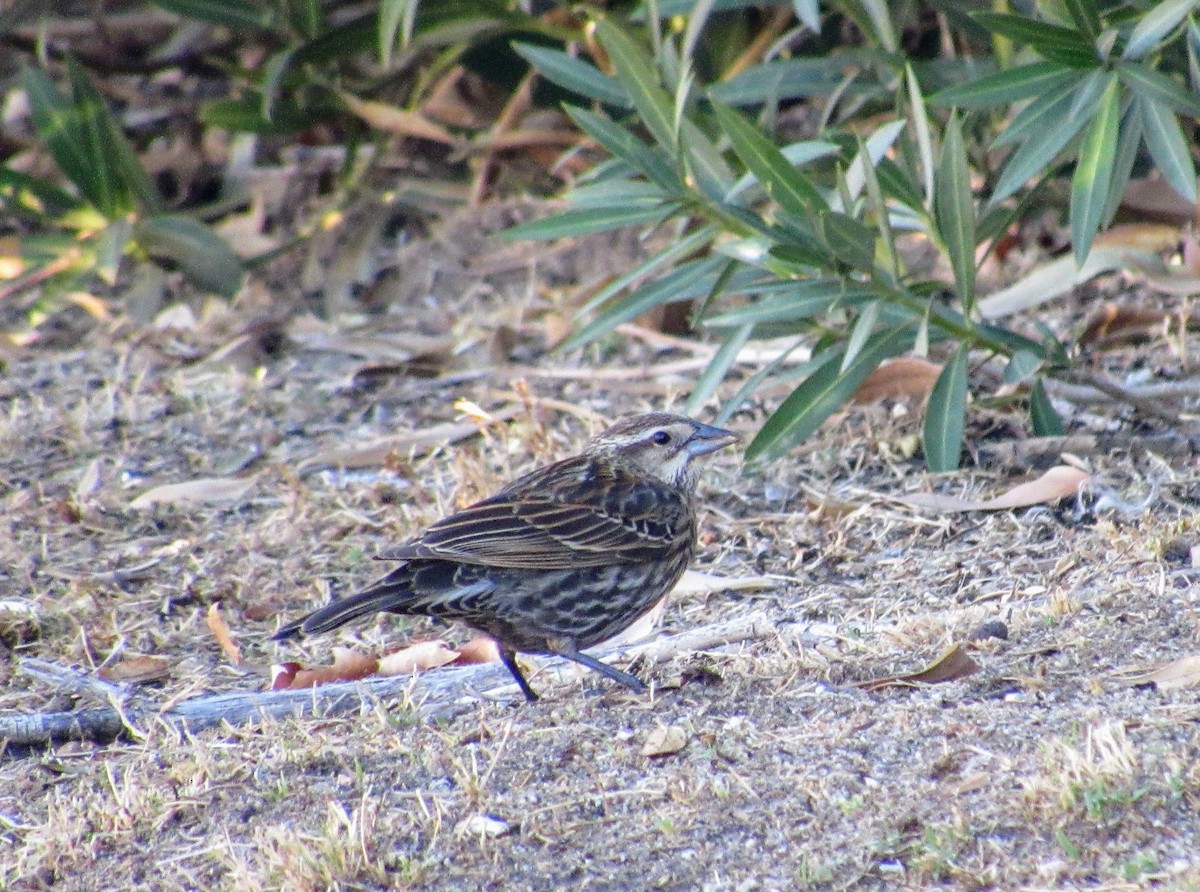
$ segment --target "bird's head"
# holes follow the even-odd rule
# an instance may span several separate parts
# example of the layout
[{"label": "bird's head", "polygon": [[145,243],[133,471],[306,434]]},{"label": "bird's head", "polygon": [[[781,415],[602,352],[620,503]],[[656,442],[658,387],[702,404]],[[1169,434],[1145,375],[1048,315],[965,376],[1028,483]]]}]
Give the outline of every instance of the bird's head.
[{"label": "bird's head", "polygon": [[674,485],[692,488],[695,479],[690,460],[719,450],[740,440],[739,435],[727,430],[704,424],[684,416],[662,413],[652,413],[632,417],[618,422],[595,437],[588,445],[587,453],[605,456],[626,467],[630,467]]}]

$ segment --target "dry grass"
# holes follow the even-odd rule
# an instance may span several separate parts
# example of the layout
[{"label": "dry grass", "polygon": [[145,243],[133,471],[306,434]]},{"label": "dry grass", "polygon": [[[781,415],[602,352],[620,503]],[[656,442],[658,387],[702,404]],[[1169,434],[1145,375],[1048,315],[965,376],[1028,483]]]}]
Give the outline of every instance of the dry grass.
[{"label": "dry grass", "polygon": [[[1073,507],[925,518],[876,496],[909,491],[996,492],[1029,469],[993,467],[927,480],[900,447],[916,428],[915,416],[864,408],[830,425],[787,460],[744,477],[734,456],[718,457],[705,479],[704,569],[728,575],[771,574],[778,584],[767,592],[687,595],[666,612],[672,630],[767,609],[778,624],[774,640],[687,657],[653,671],[657,693],[638,698],[587,677],[548,687],[540,704],[482,702],[438,727],[417,722],[403,703],[383,703],[356,717],[285,722],[185,736],[152,725],[140,741],[8,751],[0,765],[0,889],[383,889],[1200,888],[1200,708],[1194,691],[1125,687],[1118,673],[1198,651],[1197,587],[1185,556],[1199,538],[1197,470],[1130,453],[1089,457],[1131,503],[1160,483],[1150,511],[1076,516]],[[33,355],[9,363],[0,429],[1,712],[94,706],[15,675],[25,655],[92,669],[138,653],[169,656],[171,676],[143,693],[153,703],[262,683],[230,667],[203,623],[208,605],[220,601],[247,658],[324,661],[336,640],[379,650],[435,628],[423,622],[381,619],[284,651],[266,640],[277,621],[374,576],[369,555],[534,464],[575,450],[590,431],[585,409],[609,416],[667,404],[689,381],[637,371],[668,359],[637,343],[607,358],[627,376],[531,379],[532,407],[481,436],[427,456],[394,455],[386,470],[296,473],[299,461],[321,450],[454,419],[458,397],[490,409],[520,400],[499,368],[458,368],[458,385],[394,376],[368,389],[347,385],[360,360],[290,347],[250,372],[219,362],[179,362],[168,348],[176,336],[219,349],[221,325],[189,332],[120,334],[81,353]],[[988,621],[1003,621],[1010,637],[971,643],[981,673],[939,686],[866,692],[848,683],[914,670]],[[160,482],[252,473],[255,486],[236,504],[129,509],[131,498]],[[529,334],[523,277],[519,313],[497,295],[487,316],[445,311],[460,342],[486,343],[501,322]],[[672,755],[643,756],[645,742],[663,727],[682,734],[686,745]],[[852,509],[815,511],[810,491],[834,494]]]}]

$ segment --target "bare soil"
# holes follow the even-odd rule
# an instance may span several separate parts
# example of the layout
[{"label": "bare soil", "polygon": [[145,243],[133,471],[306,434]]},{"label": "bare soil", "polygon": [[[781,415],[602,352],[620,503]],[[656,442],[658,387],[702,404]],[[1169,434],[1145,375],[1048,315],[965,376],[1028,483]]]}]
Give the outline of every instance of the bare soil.
[{"label": "bare soil", "polygon": [[[967,470],[931,477],[912,454],[920,412],[894,403],[846,410],[783,461],[747,471],[734,453],[715,457],[705,473],[701,571],[735,578],[768,577],[764,588],[677,596],[664,614],[667,633],[765,611],[775,628],[768,638],[635,668],[655,686],[639,697],[592,676],[534,676],[544,699],[529,706],[514,692],[470,699],[456,718],[429,724],[401,697],[350,716],[310,717],[184,734],[151,724],[108,744],[72,741],[8,749],[0,762],[0,889],[1006,889],[1200,889],[1200,688],[1128,684],[1130,675],[1200,652],[1198,561],[1200,482],[1195,455],[1148,450],[1142,438],[1167,432],[1116,411],[1071,414],[1072,430],[1112,434],[1118,447],[1078,457],[1096,474],[1088,494],[1062,504],[991,513],[928,515],[892,500],[902,493],[994,494],[1043,470],[1004,447],[1022,439],[1020,416],[982,406],[972,412]],[[217,691],[263,688],[265,680],[233,667],[205,623],[216,602],[250,661],[326,663],[335,644],[383,653],[416,638],[466,639],[461,630],[389,617],[286,648],[268,641],[279,622],[367,581],[379,572],[369,557],[521,471],[576,450],[605,418],[681,405],[711,348],[644,335],[565,355],[544,350],[570,309],[565,286],[622,265],[638,246],[616,241],[570,251],[507,247],[483,237],[503,220],[462,218],[405,251],[411,261],[382,314],[339,314],[330,321],[276,311],[289,283],[144,324],[111,323],[69,344],[11,351],[0,386],[0,715],[95,707],[87,698],[32,682],[18,667],[29,656],[90,670],[154,654],[170,667],[138,696],[164,704]],[[362,446],[397,433],[428,431],[479,411],[508,417],[452,444],[370,451]],[[233,499],[134,507],[134,498],[157,486],[203,478],[252,481]],[[865,688],[855,683],[917,671],[959,643],[981,670],[945,683]],[[1153,339],[1117,361],[1154,363],[1180,346]],[[729,423],[752,433],[765,416],[756,402]],[[331,450],[350,450],[357,468],[327,467]],[[676,746],[654,746],[668,728]]]}]

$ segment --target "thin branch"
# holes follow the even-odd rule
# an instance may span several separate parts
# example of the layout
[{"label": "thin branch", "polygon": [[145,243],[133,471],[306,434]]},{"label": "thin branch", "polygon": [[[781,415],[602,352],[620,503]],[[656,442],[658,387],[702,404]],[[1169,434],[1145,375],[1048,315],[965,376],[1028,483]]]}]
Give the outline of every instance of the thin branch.
[{"label": "thin branch", "polygon": [[[193,732],[226,723],[235,726],[308,715],[330,715],[371,709],[380,699],[402,697],[425,720],[447,719],[468,709],[479,699],[516,699],[517,690],[505,668],[497,663],[450,669],[444,668],[414,676],[375,677],[353,682],[336,683],[303,690],[265,691],[237,691],[194,698],[167,707],[114,705],[104,708],[0,717],[0,739],[18,746],[31,746],[68,738],[106,742],[128,734],[138,737],[157,724],[181,731]],[[764,613],[754,613],[742,618],[695,629],[638,646],[614,648],[600,652],[601,657],[617,654],[654,664],[681,654],[766,638],[775,633],[775,626]],[[37,660],[25,660],[19,670],[57,686],[93,689],[92,682],[80,683],[79,672]],[[575,666],[553,658],[535,658],[539,677],[569,678]]]}]

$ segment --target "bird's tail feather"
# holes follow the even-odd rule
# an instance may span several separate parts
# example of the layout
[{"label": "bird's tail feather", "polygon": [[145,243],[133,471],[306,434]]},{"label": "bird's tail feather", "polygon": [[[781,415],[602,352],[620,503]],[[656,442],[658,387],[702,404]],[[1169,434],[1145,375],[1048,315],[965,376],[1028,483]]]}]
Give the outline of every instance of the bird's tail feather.
[{"label": "bird's tail feather", "polygon": [[301,618],[283,626],[272,636],[274,640],[284,640],[301,634],[310,635],[328,632],[361,617],[381,612],[405,613],[404,604],[413,598],[407,587],[381,581],[376,585],[340,600],[336,600]]}]

